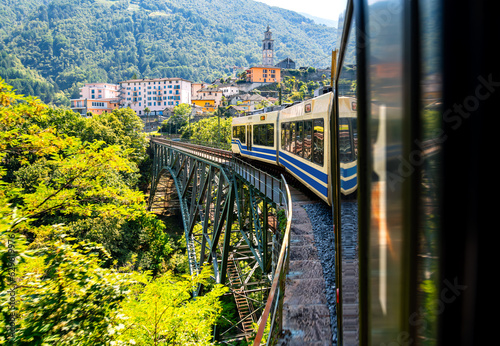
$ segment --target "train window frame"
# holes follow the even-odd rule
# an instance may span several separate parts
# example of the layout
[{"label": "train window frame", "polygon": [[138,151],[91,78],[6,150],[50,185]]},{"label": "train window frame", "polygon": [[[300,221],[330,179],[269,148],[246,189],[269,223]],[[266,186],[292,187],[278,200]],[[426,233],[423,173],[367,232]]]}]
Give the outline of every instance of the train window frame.
[{"label": "train window frame", "polygon": [[296,124],[296,132],[297,130],[296,139],[296,156],[303,158],[303,135],[304,121],[297,121]]},{"label": "train window frame", "polygon": [[[274,123],[267,123],[265,124],[254,124],[252,129],[253,133],[253,145],[268,147],[274,147]],[[273,134],[269,137],[269,133]]]},{"label": "train window frame", "polygon": [[[304,123],[304,135],[303,142],[304,147],[303,154],[304,154],[303,158],[307,160],[312,162],[312,133],[313,125],[312,127],[313,121],[311,120],[305,120]],[[308,139],[308,145],[306,145],[306,139]],[[309,138],[307,138],[307,131],[308,132]],[[305,128],[309,127],[309,129],[308,130]],[[308,155],[305,154],[308,152]]]},{"label": "train window frame", "polygon": [[[325,158],[325,141],[324,136],[321,141],[323,144],[323,153],[321,162],[314,161],[313,148],[314,150],[314,121],[320,121],[323,128],[323,136],[325,131],[324,127],[325,119],[323,118],[314,118],[305,120],[284,122],[283,121],[281,129],[282,133],[281,138],[282,138],[281,149],[319,166],[324,166]],[[311,151],[309,155],[305,155],[305,145],[301,155],[297,153],[297,139],[300,135],[300,139],[304,144],[307,137],[306,123],[309,127],[310,144],[307,148]],[[299,134],[298,132],[300,127],[302,128]]]},{"label": "train window frame", "polygon": [[[313,119],[313,131],[312,152],[312,162],[320,166],[324,166],[325,158],[325,137],[324,139],[325,130],[324,125],[325,127],[325,122],[323,118],[315,118],[317,119]],[[321,139],[316,139],[316,122],[320,122],[323,129],[322,133],[324,137],[320,140]],[[321,143],[322,150],[322,154],[317,156],[315,155],[316,149],[315,151],[316,144],[317,142]],[[316,157],[322,159],[319,161],[316,160]]]},{"label": "train window frame", "polygon": [[240,141],[240,143],[244,144],[246,143],[245,139],[246,131],[246,126],[244,125],[236,125],[238,126],[233,126],[233,138],[235,139],[239,139]]}]

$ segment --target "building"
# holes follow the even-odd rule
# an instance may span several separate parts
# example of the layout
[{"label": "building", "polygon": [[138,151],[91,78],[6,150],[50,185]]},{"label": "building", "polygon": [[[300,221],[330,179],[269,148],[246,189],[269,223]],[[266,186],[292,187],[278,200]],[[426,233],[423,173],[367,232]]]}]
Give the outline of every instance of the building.
[{"label": "building", "polygon": [[267,103],[273,103],[269,99],[257,94],[241,94],[234,96],[231,100],[229,104],[239,106],[238,111],[249,112],[254,111],[258,105],[263,106]]},{"label": "building", "polygon": [[119,97],[119,85],[110,83],[86,83],[81,89],[80,95],[82,99],[115,99]]},{"label": "building", "polygon": [[111,112],[115,109],[119,108],[120,102],[119,98],[112,99],[71,99],[71,108],[73,111],[85,116],[90,113],[94,115],[101,114],[105,112]]},{"label": "building", "polygon": [[145,109],[148,108],[151,115],[162,115],[165,108],[172,108],[182,103],[191,104],[191,82],[180,78],[157,78],[155,79],[140,79],[128,80],[120,82],[120,97],[121,107],[129,107],[133,109],[137,115],[141,116],[145,115]]},{"label": "building", "polygon": [[296,64],[295,63],[292,59],[288,58],[286,58],[274,66],[283,69],[294,69],[296,68]]},{"label": "building", "polygon": [[80,114],[85,116],[89,113],[96,114],[101,114],[105,112],[109,112],[119,107],[119,85],[110,83],[87,83],[81,88],[80,95],[80,99],[71,99],[71,109]]},{"label": "building", "polygon": [[247,81],[254,83],[279,83],[281,80],[281,69],[277,67],[269,66],[255,66],[257,67],[252,67],[246,71],[247,73]]},{"label": "building", "polygon": [[192,97],[192,104],[198,106],[202,108],[204,112],[213,112],[218,107],[222,105],[222,101],[223,93],[220,89],[214,86],[208,86],[198,90]]},{"label": "building", "polygon": [[211,99],[193,99],[192,102],[192,107],[198,107],[203,112],[214,112],[217,107],[215,105],[215,100]]}]

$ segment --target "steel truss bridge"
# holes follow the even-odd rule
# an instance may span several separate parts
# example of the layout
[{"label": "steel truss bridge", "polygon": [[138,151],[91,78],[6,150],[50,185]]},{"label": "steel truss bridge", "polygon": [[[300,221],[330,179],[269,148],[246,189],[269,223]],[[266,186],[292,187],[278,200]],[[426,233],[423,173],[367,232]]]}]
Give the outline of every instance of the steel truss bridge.
[{"label": "steel truss bridge", "polygon": [[[284,294],[284,282],[289,260],[289,236],[292,213],[290,192],[283,176],[278,179],[232,156],[232,152],[202,146],[153,138],[151,144],[153,155],[153,165],[149,209],[158,200],[170,197],[161,195],[161,186],[175,186],[177,202],[181,211],[191,275],[199,273],[203,266],[210,266],[214,283],[226,285],[229,289],[229,294],[222,298],[234,304],[238,313],[214,329],[214,339],[222,343],[230,344],[238,340],[254,340],[254,346],[266,341],[269,345],[278,335],[281,328],[281,313]],[[203,293],[203,287],[198,287],[195,296]]]}]

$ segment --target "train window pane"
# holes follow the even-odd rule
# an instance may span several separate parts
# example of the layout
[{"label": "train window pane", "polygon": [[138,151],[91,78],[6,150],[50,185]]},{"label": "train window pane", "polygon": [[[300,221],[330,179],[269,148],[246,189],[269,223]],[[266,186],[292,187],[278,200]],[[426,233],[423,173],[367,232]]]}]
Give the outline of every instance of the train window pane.
[{"label": "train window pane", "polygon": [[286,151],[290,151],[290,123],[286,123],[285,126],[285,130],[286,142],[285,149]]},{"label": "train window pane", "polygon": [[240,142],[244,144],[245,142],[246,135],[246,131],[245,126],[240,126],[239,135]]},{"label": "train window pane", "polygon": [[259,127],[258,125],[254,125],[253,128],[253,144],[255,145],[259,145],[260,143],[260,134]]},{"label": "train window pane", "polygon": [[296,155],[302,157],[303,157],[303,122],[301,121],[302,122],[297,122],[296,137]]},{"label": "train window pane", "polygon": [[320,165],[323,165],[324,161],[324,119],[314,119],[313,124],[314,135],[313,136],[313,162]]},{"label": "train window pane", "polygon": [[267,124],[266,127],[267,138],[267,142],[266,145],[271,147],[274,146],[274,125],[272,124]]},{"label": "train window pane", "polygon": [[311,161],[311,154],[312,142],[311,144],[312,138],[312,121],[305,121],[304,124],[303,146],[304,146],[303,154],[304,156],[303,157],[308,160]]},{"label": "train window pane", "polygon": [[291,147],[290,148],[290,152],[295,154],[296,152],[296,124],[297,123],[294,122],[290,123],[290,143]]},{"label": "train window pane", "polygon": [[429,302],[437,302],[442,298],[440,290],[440,280],[441,276],[439,272],[440,262],[439,252],[440,247],[439,238],[440,213],[439,208],[442,204],[439,194],[435,192],[439,190],[439,167],[442,162],[437,143],[440,143],[440,119],[443,113],[442,104],[440,68],[441,64],[442,48],[441,36],[438,29],[442,22],[442,8],[438,1],[424,0],[419,3],[420,18],[421,74],[421,106],[420,121],[422,125],[422,145],[429,153],[421,163],[420,204],[425,207],[421,208],[418,237],[420,241],[417,250],[417,290],[418,320],[426,321],[428,328],[417,328],[417,337],[422,340],[426,340],[427,344],[438,344],[437,325],[441,306],[435,303],[434,308],[429,308]]},{"label": "train window pane", "polygon": [[286,124],[282,123],[281,128],[281,149],[285,149],[286,140],[285,129],[285,125]]},{"label": "train window pane", "polygon": [[233,128],[233,138],[238,138],[238,131],[237,133],[238,127],[236,126],[234,127]]}]

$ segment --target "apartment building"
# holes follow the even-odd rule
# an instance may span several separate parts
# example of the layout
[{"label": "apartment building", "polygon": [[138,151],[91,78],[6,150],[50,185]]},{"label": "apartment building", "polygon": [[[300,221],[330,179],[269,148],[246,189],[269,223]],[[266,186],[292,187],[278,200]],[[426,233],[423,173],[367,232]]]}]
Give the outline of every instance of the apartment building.
[{"label": "apartment building", "polygon": [[156,79],[136,79],[123,81],[119,83],[120,97],[121,107],[129,107],[133,109],[137,115],[141,116],[145,115],[145,109],[148,108],[151,115],[162,115],[165,108],[172,108],[182,103],[191,104],[191,82],[180,78],[158,78]]},{"label": "apartment building", "polygon": [[101,114],[105,112],[111,112],[115,109],[119,108],[120,101],[118,98],[106,99],[71,99],[71,108],[73,111],[85,116],[90,113],[95,114],[93,115]]},{"label": "apartment building", "polygon": [[247,81],[254,83],[273,83],[281,81],[281,70],[279,67],[269,66],[255,66],[247,70]]},{"label": "apartment building", "polygon": [[86,83],[81,89],[80,95],[82,99],[114,99],[119,97],[119,85],[110,83]]}]

